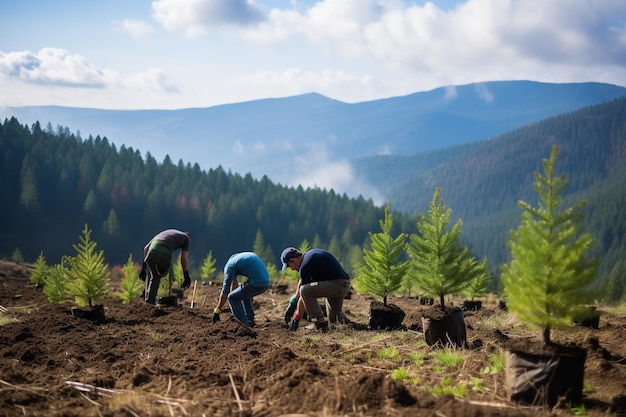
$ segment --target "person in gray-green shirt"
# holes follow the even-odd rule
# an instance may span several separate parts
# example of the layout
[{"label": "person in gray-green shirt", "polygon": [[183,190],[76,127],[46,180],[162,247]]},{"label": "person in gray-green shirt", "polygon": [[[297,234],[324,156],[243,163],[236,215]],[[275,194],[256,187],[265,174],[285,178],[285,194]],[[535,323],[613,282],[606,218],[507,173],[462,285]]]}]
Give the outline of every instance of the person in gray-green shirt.
[{"label": "person in gray-green shirt", "polygon": [[151,304],[155,304],[161,278],[169,273],[171,283],[173,281],[172,260],[174,252],[179,249],[181,250],[180,262],[183,270],[184,278],[182,288],[185,289],[189,288],[191,281],[188,270],[188,254],[191,243],[191,234],[174,229],[168,229],[159,233],[150,240],[144,247],[144,259],[142,269],[139,276],[141,280],[146,282],[144,293],[144,298],[147,303]]}]

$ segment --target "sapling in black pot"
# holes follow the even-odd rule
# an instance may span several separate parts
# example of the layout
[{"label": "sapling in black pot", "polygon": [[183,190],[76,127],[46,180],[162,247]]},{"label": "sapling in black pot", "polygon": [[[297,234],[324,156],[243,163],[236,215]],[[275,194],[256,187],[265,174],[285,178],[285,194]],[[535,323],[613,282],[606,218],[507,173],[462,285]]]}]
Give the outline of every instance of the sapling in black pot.
[{"label": "sapling in black pot", "polygon": [[79,306],[89,306],[90,310],[72,309],[72,314],[98,322],[105,321],[104,306],[95,304],[108,294],[107,284],[110,278],[108,266],[104,261],[104,251],[96,251],[97,243],[91,239],[91,231],[86,223],[77,244],[72,245],[76,252],[76,256],[63,256],[63,262],[66,266],[65,272],[68,278],[68,292],[75,296],[75,303]]},{"label": "sapling in black pot", "polygon": [[492,276],[489,270],[488,263],[485,258],[478,267],[480,269],[481,273],[476,274],[470,281],[468,286],[462,293],[468,298],[463,301],[463,310],[476,311],[482,309],[482,301],[476,299],[476,298],[485,296],[490,283],[492,282]]},{"label": "sapling in black pot", "polygon": [[361,293],[372,295],[383,299],[382,306],[380,301],[371,303],[369,324],[371,329],[395,329],[401,327],[405,314],[398,306],[388,303],[388,296],[395,293],[401,286],[410,262],[400,260],[405,249],[407,236],[403,232],[394,238],[391,234],[393,223],[393,217],[390,211],[390,205],[386,204],[384,218],[380,223],[382,232],[369,234],[371,242],[371,250],[363,249],[363,264],[359,266],[357,279],[355,281],[355,289]]},{"label": "sapling in black pot", "polygon": [[445,296],[461,293],[476,276],[483,273],[482,264],[469,256],[467,247],[460,247],[459,242],[462,223],[460,219],[450,228],[449,224],[452,210],[446,206],[440,195],[440,189],[436,188],[432,199],[429,204],[428,215],[420,214],[417,224],[418,234],[411,234],[407,247],[407,251],[411,262],[408,273],[410,279],[414,279],[418,288],[425,293],[438,298],[439,304],[434,306],[430,312],[425,312],[422,320],[426,342],[430,345],[434,344],[461,346],[466,346],[466,333],[463,312],[458,308],[446,307]]},{"label": "sapling in black pot", "polygon": [[508,246],[511,252],[511,263],[502,266],[502,281],[509,311],[522,321],[541,330],[543,344],[530,341],[524,345],[511,343],[505,352],[507,367],[507,386],[511,399],[526,403],[546,405],[554,405],[560,396],[565,396],[567,401],[577,404],[581,401],[586,351],[580,347],[558,345],[551,340],[551,330],[572,326],[574,316],[579,318],[584,305],[591,302],[596,294],[590,287],[596,277],[597,261],[585,256],[595,242],[590,235],[582,232],[579,224],[583,216],[582,209],[587,202],[582,201],[563,209],[561,196],[567,185],[564,175],[556,176],[554,170],[558,148],[553,146],[549,160],[543,160],[544,175],[534,172],[534,188],[539,196],[539,203],[535,208],[522,200],[519,204],[522,210],[521,222],[516,231],[511,231]]}]

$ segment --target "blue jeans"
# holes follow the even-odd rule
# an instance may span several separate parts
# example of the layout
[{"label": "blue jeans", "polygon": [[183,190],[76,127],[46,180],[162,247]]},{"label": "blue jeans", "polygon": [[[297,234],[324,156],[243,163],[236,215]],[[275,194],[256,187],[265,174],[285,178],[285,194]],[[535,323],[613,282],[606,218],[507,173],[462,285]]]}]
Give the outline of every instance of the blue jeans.
[{"label": "blue jeans", "polygon": [[250,321],[254,320],[254,314],[252,306],[252,298],[266,291],[270,288],[269,282],[267,285],[261,286],[254,286],[246,284],[241,284],[238,288],[231,292],[229,294],[227,298],[231,311],[236,318],[245,325],[249,327]]}]

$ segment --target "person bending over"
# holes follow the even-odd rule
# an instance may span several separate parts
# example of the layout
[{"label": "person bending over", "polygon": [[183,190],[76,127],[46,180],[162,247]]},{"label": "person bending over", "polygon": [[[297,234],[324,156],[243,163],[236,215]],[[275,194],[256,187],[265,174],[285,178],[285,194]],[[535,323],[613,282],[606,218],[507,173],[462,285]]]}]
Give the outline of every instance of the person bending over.
[{"label": "person bending over", "polygon": [[[255,317],[252,305],[252,300],[254,296],[261,294],[269,289],[270,285],[270,277],[267,268],[259,256],[252,252],[240,252],[232,255],[225,265],[223,286],[212,319],[213,323],[219,322],[222,307],[227,301],[231,311],[236,318],[247,327],[255,327],[254,317]],[[238,286],[237,276],[243,276],[242,283]]]}]

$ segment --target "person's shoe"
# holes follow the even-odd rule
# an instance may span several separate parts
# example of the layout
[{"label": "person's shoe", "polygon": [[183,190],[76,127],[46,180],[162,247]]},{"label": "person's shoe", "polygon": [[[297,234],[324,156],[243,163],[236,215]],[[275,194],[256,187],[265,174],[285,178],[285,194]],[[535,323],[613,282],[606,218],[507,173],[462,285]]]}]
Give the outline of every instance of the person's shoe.
[{"label": "person's shoe", "polygon": [[329,326],[327,321],[323,322],[316,322],[315,324],[315,328],[320,331],[324,333],[327,333],[329,330]]},{"label": "person's shoe", "polygon": [[249,327],[252,328],[257,327],[257,326],[254,320],[249,320]]}]

